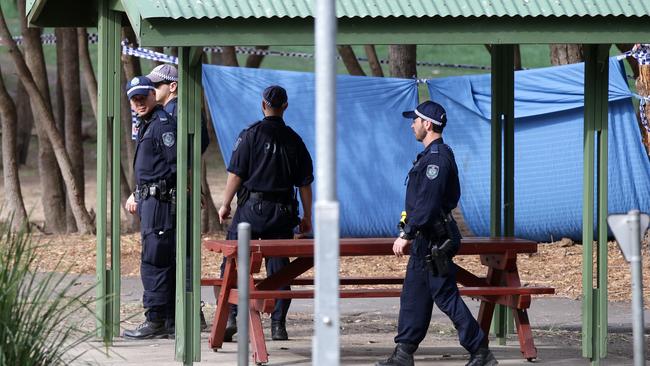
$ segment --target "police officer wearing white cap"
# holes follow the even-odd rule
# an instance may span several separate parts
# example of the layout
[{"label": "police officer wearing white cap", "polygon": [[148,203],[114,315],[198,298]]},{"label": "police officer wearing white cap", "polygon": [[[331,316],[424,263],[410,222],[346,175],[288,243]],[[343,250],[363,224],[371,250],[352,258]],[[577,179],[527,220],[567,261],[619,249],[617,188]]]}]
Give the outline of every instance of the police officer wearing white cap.
[{"label": "police officer wearing white cap", "polygon": [[393,247],[394,254],[399,257],[406,255],[405,250],[410,244],[410,256],[400,300],[400,308],[398,324],[398,333],[395,339],[396,347],[393,353],[386,361],[377,362],[376,366],[414,366],[413,354],[426,335],[434,303],[452,320],[462,345],[471,355],[468,366],[496,365],[497,361],[488,348],[488,340],[460,296],[456,281],[457,268],[452,261],[460,246],[461,235],[450,212],[456,207],[460,196],[460,187],[456,162],[452,150],[443,142],[442,133],[447,123],[446,113],[442,105],[427,100],[412,111],[403,112],[403,117],[413,120],[411,126],[417,141],[421,142],[425,148],[418,156],[409,172],[405,203],[406,219],[399,236],[395,241]]},{"label": "police officer wearing white cap", "polygon": [[[156,101],[163,106],[164,110],[172,116],[176,121],[178,118],[177,113],[178,109],[177,107],[178,75],[177,68],[169,64],[161,64],[153,69],[146,77],[152,81],[155,89]],[[202,115],[201,120],[201,151],[202,155],[206,151],[209,144],[209,138],[205,120]],[[203,310],[201,308],[200,313],[200,324],[201,330],[207,330],[207,324]],[[191,258],[188,257],[187,284],[188,288],[191,287]],[[173,328],[173,322],[167,326]],[[201,306],[204,307],[204,302],[201,300]]]},{"label": "police officer wearing white cap", "polygon": [[136,191],[127,199],[126,208],[132,214],[140,215],[142,251],[141,260],[141,277],[144,289],[143,302],[146,320],[136,328],[123,332],[126,338],[139,339],[166,338],[173,335],[173,330],[165,326],[174,318],[175,290],[175,255],[176,251],[175,230],[176,134],[176,121],[156,102],[154,85],[147,77],[142,76],[134,78],[127,83],[126,91],[133,110],[137,113],[139,126],[134,163],[134,170],[136,181]]}]

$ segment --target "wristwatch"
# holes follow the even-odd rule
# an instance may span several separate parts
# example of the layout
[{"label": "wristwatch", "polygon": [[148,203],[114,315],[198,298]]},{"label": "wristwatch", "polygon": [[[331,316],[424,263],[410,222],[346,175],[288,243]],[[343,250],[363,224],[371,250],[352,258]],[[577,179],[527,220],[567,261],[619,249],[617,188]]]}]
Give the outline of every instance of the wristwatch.
[{"label": "wristwatch", "polygon": [[400,231],[399,238],[406,240],[412,240],[416,237],[415,236],[412,232],[412,228],[410,226],[406,225],[403,230]]}]

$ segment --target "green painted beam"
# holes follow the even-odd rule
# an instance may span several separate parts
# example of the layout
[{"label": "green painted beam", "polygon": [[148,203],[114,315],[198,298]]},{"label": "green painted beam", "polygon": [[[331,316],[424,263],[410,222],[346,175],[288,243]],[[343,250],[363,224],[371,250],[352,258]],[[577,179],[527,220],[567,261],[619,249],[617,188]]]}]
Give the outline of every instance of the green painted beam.
[{"label": "green painted beam", "polygon": [[[491,111],[492,137],[491,204],[491,236],[514,236],[514,230],[514,49],[513,45],[493,45],[491,52],[492,72],[491,84],[492,106]],[[500,344],[505,345],[509,327],[512,330],[512,314],[507,307],[497,306],[493,317],[492,328]]]},{"label": "green painted beam", "polygon": [[[584,45],[585,60],[584,159],[583,179],[584,183],[583,194],[583,303],[582,307],[583,335],[582,339],[583,357],[590,358],[592,365],[598,365],[607,354],[607,226],[606,222],[607,210],[607,171],[608,89],[608,63],[609,45]],[[596,284],[594,288],[593,244],[594,236],[594,221],[596,221],[598,232],[598,243],[596,267]]]},{"label": "green painted beam", "polygon": [[597,80],[597,93],[599,101],[596,114],[596,135],[598,147],[597,152],[597,212],[596,216],[598,232],[597,273],[597,284],[598,288],[596,321],[597,327],[597,340],[600,358],[605,358],[607,354],[608,326],[608,315],[607,311],[608,299],[608,246],[608,228],[607,224],[608,204],[608,116],[609,54],[610,44],[598,46],[597,62],[599,73]]},{"label": "green painted beam", "polygon": [[[650,32],[648,28],[650,17],[639,17],[629,18],[609,16],[588,18],[550,17],[531,18],[511,17],[451,18],[436,17],[415,19],[403,18],[342,18],[338,20],[337,44],[520,44],[543,43],[633,43],[650,41]],[[183,19],[151,18],[142,20],[139,35],[141,44],[145,46],[188,46],[229,45],[252,46],[262,44],[273,46],[282,45],[314,45],[313,18],[227,19]]]},{"label": "green painted beam", "polygon": [[[99,36],[98,75],[98,128],[97,151],[97,183],[98,187],[97,202],[97,264],[96,268],[97,282],[97,299],[96,312],[98,323],[98,336],[107,344],[111,344],[115,334],[119,334],[120,306],[120,251],[119,247],[120,219],[119,183],[120,125],[120,61],[119,46],[121,26],[121,15],[110,10],[107,1],[101,3],[98,26]],[[107,270],[107,217],[109,210],[107,205],[108,193],[108,148],[109,132],[113,135],[112,160],[112,190],[110,210],[112,223],[111,230],[111,249],[112,255],[111,268]],[[113,127],[111,132],[108,128],[109,124]]]},{"label": "green painted beam", "polygon": [[111,273],[110,301],[111,307],[110,323],[106,325],[111,328],[110,337],[119,336],[120,328],[121,264],[121,158],[121,143],[122,139],[121,128],[121,58],[121,52],[120,43],[122,14],[110,9],[109,14],[111,21],[111,33],[108,37],[106,44],[108,48],[109,63],[107,91],[112,119],[111,180]]},{"label": "green painted beam", "polygon": [[193,361],[200,362],[201,348],[200,318],[201,286],[200,288],[201,266],[201,199],[201,177],[202,173],[201,150],[201,101],[203,100],[202,91],[202,69],[201,56],[204,52],[199,48],[193,48],[191,53],[190,68],[192,77],[193,93],[190,103],[193,111],[193,117],[190,123],[193,127],[192,135],[193,139],[192,160],[192,185],[191,189],[192,195],[191,209],[192,225],[191,246],[192,274],[191,272],[192,286],[192,305],[191,312],[193,323],[192,341],[193,357]]},{"label": "green painted beam", "polygon": [[[200,50],[183,47],[179,50],[179,107],[178,111],[177,172],[187,172],[191,174],[178,174],[177,179],[177,235],[176,306],[176,360],[188,364],[200,361],[200,242],[200,188],[201,176],[200,127],[201,75]],[[189,274],[192,284],[191,288],[186,288],[186,279]],[[187,273],[189,259],[191,263],[191,273]],[[190,187],[190,195],[179,192],[187,192]],[[178,213],[189,213],[184,215]]]}]

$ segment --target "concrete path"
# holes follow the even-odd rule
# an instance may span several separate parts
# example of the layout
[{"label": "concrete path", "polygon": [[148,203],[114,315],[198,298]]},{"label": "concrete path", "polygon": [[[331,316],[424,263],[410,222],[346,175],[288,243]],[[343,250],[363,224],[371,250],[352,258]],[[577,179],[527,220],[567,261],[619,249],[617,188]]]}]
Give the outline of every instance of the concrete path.
[{"label": "concrete path", "polygon": [[[376,361],[386,357],[392,352],[400,299],[343,299],[341,303],[341,365],[373,365]],[[581,302],[564,298],[545,297],[534,299],[529,312],[539,356],[536,363],[554,365],[589,365],[588,360],[581,357]],[[149,365],[153,366],[180,365],[174,358],[174,340],[130,341],[118,338],[107,356],[101,343],[91,343],[78,351],[87,351],[78,361],[93,362],[103,365]],[[313,300],[293,300],[288,321],[289,341],[278,342],[268,340],[267,345],[270,356],[269,365],[311,365]],[[455,330],[444,314],[435,308],[427,337],[416,353],[416,365],[464,365],[468,359],[467,352],[458,345]],[[632,354],[631,311],[629,303],[612,303],[609,307],[609,355],[602,365],[632,365]],[[207,345],[208,333],[202,333],[201,358],[203,364],[237,365],[237,343],[227,343],[217,352],[213,352]],[[129,308],[139,314],[125,326],[130,327],[142,319],[140,304],[142,289],[139,279],[125,278],[122,283],[122,296],[123,308]],[[491,347],[501,365],[530,365],[521,357],[516,336],[510,335],[506,345],[498,345],[495,339],[491,339]],[[206,309],[206,316],[212,317],[215,299],[210,288],[204,288],[201,297],[210,304]],[[474,314],[478,311],[479,301],[465,299]],[[266,338],[270,340],[270,319],[264,318]],[[645,311],[646,324],[650,329],[650,312]],[[89,284],[94,279],[88,277]]]}]

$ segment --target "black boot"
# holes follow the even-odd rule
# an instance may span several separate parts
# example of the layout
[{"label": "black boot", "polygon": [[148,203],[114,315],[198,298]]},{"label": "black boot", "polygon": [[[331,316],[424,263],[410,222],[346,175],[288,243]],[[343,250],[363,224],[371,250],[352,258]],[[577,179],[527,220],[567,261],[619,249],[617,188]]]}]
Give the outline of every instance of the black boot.
[{"label": "black boot", "polygon": [[208,327],[204,313],[201,308],[200,313],[200,327],[201,331],[206,331]]},{"label": "black boot", "polygon": [[414,366],[414,361],[413,354],[416,350],[418,346],[404,343],[398,343],[392,355],[388,359],[384,361],[380,361],[375,364],[377,366]]},{"label": "black boot", "polygon": [[481,347],[476,352],[472,354],[469,361],[465,366],[493,366],[498,364],[497,360],[489,349]]},{"label": "black boot", "polygon": [[285,321],[272,321],[271,327],[272,339],[273,340],[288,340],[288,335],[286,329]]},{"label": "black boot", "polygon": [[123,334],[125,338],[136,339],[153,339],[168,338],[169,333],[164,321],[151,321],[147,320],[132,330],[125,330]]},{"label": "black boot", "polygon": [[224,342],[232,342],[232,338],[235,333],[237,333],[237,325],[236,318],[235,314],[231,311],[229,314],[227,323],[224,336]]}]

